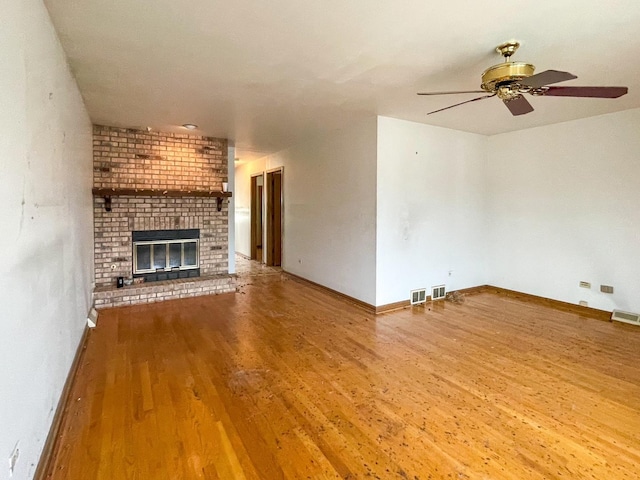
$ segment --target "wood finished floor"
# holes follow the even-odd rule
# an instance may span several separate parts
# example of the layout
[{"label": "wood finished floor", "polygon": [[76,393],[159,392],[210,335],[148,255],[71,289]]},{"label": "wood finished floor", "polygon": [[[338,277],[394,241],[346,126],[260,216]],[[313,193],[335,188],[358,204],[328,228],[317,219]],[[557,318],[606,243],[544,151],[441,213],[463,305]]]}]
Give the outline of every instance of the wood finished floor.
[{"label": "wood finished floor", "polygon": [[464,304],[440,303],[373,317],[357,306],[278,273],[241,279],[241,293],[105,310],[91,334],[76,380],[49,478],[73,480],[104,479],[389,479],[638,479],[640,471],[640,328],[605,322],[491,293],[466,296]]}]

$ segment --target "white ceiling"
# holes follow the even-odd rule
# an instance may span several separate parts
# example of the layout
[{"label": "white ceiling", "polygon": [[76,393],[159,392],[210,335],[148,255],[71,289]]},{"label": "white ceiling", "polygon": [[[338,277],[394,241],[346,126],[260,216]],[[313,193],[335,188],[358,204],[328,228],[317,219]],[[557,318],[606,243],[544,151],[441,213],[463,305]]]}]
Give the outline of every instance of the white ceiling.
[{"label": "white ceiling", "polygon": [[[175,131],[177,125],[190,122],[200,125],[199,134],[231,138],[236,144],[238,156],[248,159],[285,148],[312,132],[333,130],[366,115],[377,114],[488,135],[633,108],[640,106],[640,2],[636,0],[496,0],[492,2],[404,0],[227,0],[45,0],[94,123]],[[501,61],[493,47],[514,37],[523,44],[514,59],[535,64],[538,72],[548,69],[566,70],[580,77],[563,85],[629,85],[629,94],[616,100],[531,97],[535,112],[514,118],[496,97],[426,117],[426,112],[474,97],[470,95],[418,97],[416,91],[465,90],[478,89],[482,70]]]}]

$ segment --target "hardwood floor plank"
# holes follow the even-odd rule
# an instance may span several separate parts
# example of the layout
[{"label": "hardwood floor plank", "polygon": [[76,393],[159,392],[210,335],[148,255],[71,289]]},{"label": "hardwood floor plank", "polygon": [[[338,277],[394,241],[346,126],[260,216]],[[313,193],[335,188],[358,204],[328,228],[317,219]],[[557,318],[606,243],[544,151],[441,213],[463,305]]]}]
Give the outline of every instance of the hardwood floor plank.
[{"label": "hardwood floor plank", "polygon": [[464,303],[438,302],[375,316],[341,298],[271,270],[259,269],[259,275],[240,277],[238,294],[203,297],[101,311],[101,324],[89,336],[51,464],[50,479],[126,479],[384,479],[637,479],[640,474],[640,368],[640,328],[612,323],[515,296],[484,292],[464,296]]}]

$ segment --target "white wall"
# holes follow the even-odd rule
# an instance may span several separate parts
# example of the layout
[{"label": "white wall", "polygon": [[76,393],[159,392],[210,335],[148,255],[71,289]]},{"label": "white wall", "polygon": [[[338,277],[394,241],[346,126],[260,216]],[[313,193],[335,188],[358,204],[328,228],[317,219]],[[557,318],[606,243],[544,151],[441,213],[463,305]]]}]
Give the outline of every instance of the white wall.
[{"label": "white wall", "polygon": [[250,225],[247,217],[250,204],[248,189],[251,174],[278,167],[284,166],[283,181],[284,210],[283,265],[285,270],[370,304],[375,303],[375,222],[376,198],[376,119],[372,117],[346,129],[318,138],[313,138],[263,159],[238,167],[236,171],[237,207],[237,221],[241,222],[244,233],[238,232],[236,239],[237,251],[248,254]]},{"label": "white wall", "polygon": [[[506,288],[572,303],[586,300],[593,307],[605,310],[616,308],[640,312],[640,108],[612,114],[494,136],[489,139],[488,185],[491,267],[489,283]],[[613,285],[616,292],[612,295],[599,293],[599,284]],[[593,283],[591,290],[581,289],[578,285],[581,280]]]},{"label": "white wall", "polygon": [[[378,306],[408,299],[409,290],[444,283],[451,290],[487,284],[577,304],[582,299],[594,308],[640,311],[640,277],[637,273],[640,255],[640,163],[638,155],[640,151],[640,108],[598,117],[487,137],[383,117],[377,118],[377,135],[371,133],[371,124],[360,125],[337,135],[313,140],[237,168],[236,199],[246,219],[237,224],[237,250],[249,254],[250,174],[285,165],[285,238],[283,266],[291,272]],[[614,285],[614,295],[599,293],[599,284]],[[577,286],[581,279],[593,283],[590,291]]]},{"label": "white wall", "polygon": [[12,480],[32,478],[74,355],[81,337],[90,305],[93,263],[91,186],[92,182],[92,153],[91,124],[46,10],[40,0],[11,0],[3,3],[3,26],[0,30],[0,63],[3,67],[0,85],[0,222],[1,228],[0,247],[3,257],[0,272],[1,335],[0,342],[0,479],[8,478],[8,457],[18,441],[20,456]]},{"label": "white wall", "polygon": [[409,290],[427,287],[429,296],[431,286],[446,284],[448,291],[486,284],[487,279],[485,250],[486,156],[487,140],[484,136],[378,116],[377,195],[377,264],[376,305],[383,305],[409,299]]},{"label": "white wall", "polygon": [[241,162],[235,166],[234,199],[235,197],[235,250],[244,255],[250,257],[251,251],[251,174],[264,172],[266,163],[263,159],[250,162]]}]

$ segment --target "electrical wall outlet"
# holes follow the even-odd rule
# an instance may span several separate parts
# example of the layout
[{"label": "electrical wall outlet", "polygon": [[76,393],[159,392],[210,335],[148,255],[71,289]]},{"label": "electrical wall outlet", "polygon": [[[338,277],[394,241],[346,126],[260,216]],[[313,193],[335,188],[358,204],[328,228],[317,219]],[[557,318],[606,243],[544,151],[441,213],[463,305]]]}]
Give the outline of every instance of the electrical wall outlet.
[{"label": "electrical wall outlet", "polygon": [[614,292],[614,287],[612,286],[604,285],[600,285],[600,291],[603,293],[613,294]]},{"label": "electrical wall outlet", "polygon": [[588,302],[584,300],[580,300],[579,303],[580,307],[581,306],[587,307],[588,306]]},{"label": "electrical wall outlet", "polygon": [[590,289],[591,287],[591,286],[590,282],[582,281],[581,282],[580,280],[579,285],[581,288],[585,288]]}]

